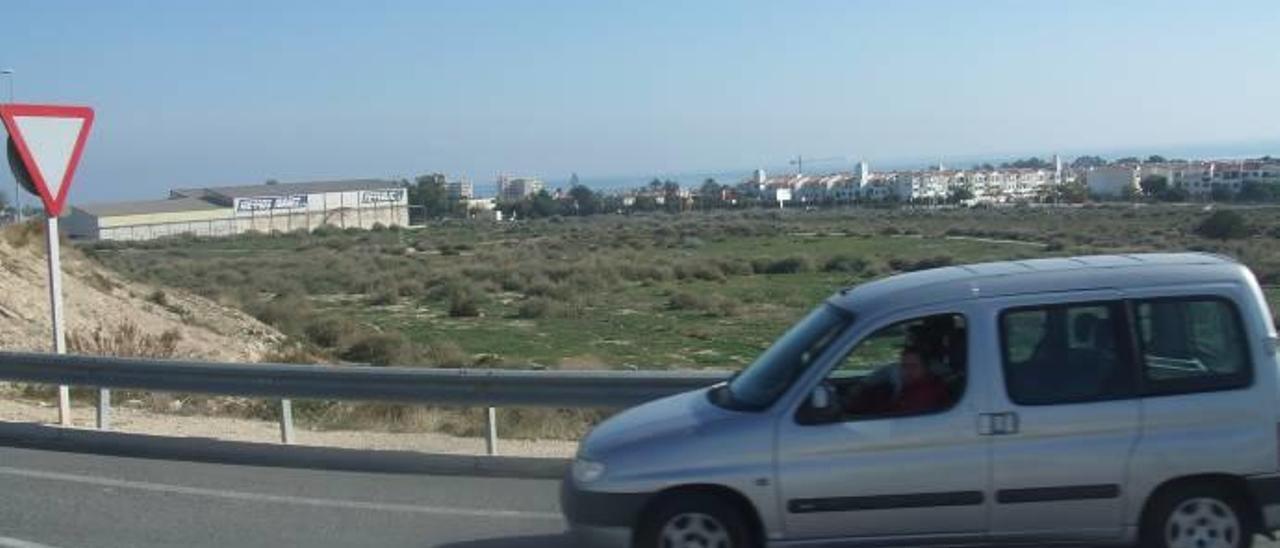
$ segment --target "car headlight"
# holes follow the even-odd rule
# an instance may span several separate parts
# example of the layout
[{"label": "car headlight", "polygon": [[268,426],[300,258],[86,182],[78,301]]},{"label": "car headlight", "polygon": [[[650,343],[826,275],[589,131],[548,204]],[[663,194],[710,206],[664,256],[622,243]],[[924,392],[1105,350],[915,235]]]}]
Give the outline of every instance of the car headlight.
[{"label": "car headlight", "polygon": [[572,467],[572,474],[575,481],[579,483],[590,483],[596,481],[605,474],[605,464],[581,458],[574,460]]}]

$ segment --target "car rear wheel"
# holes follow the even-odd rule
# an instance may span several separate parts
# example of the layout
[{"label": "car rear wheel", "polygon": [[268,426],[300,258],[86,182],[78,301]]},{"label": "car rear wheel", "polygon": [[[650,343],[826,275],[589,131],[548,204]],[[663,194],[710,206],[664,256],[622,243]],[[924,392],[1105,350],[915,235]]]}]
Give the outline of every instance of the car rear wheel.
[{"label": "car rear wheel", "polygon": [[1252,528],[1245,512],[1245,503],[1230,490],[1208,485],[1179,489],[1164,496],[1155,502],[1142,528],[1143,546],[1147,548],[1244,548],[1251,545]]},{"label": "car rear wheel", "polygon": [[637,548],[755,548],[757,545],[747,521],[740,511],[730,501],[712,495],[701,493],[676,493],[659,502],[645,517],[637,533]]}]

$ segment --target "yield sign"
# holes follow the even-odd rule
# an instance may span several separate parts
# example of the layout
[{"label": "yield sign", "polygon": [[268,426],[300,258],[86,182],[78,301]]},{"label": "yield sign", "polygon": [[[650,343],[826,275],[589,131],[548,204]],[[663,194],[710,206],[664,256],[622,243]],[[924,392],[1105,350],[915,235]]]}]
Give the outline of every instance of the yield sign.
[{"label": "yield sign", "polygon": [[9,134],[12,144],[11,150],[16,149],[28,178],[41,198],[47,213],[54,218],[60,214],[94,118],[93,109],[86,107],[18,104],[0,104],[0,118]]}]

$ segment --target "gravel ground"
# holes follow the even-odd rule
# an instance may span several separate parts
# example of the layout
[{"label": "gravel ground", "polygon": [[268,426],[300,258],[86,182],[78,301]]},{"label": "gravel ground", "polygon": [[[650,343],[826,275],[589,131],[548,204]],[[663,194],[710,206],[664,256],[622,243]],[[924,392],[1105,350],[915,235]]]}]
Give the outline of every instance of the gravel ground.
[{"label": "gravel ground", "polygon": [[[277,442],[281,439],[278,423],[225,417],[168,415],[125,406],[118,406],[112,409],[112,429],[123,432],[166,436],[210,438],[230,441]],[[486,451],[484,439],[458,437],[437,433],[398,433],[342,430],[316,431],[297,428],[295,434],[297,445],[360,449],[416,451],[437,454],[482,454]],[[56,404],[12,398],[0,399],[0,420],[11,422],[31,422],[45,424],[58,424]],[[499,438],[498,449],[502,455],[541,457],[571,457],[577,449],[577,442],[558,440],[512,440]],[[94,428],[95,409],[91,406],[75,406],[73,410],[73,426],[80,428]]]}]

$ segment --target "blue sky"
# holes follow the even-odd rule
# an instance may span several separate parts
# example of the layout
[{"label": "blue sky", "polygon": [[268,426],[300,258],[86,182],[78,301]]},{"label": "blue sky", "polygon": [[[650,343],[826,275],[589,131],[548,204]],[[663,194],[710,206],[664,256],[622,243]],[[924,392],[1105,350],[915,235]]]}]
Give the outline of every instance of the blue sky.
[{"label": "blue sky", "polygon": [[1248,149],[1280,144],[1280,1],[961,0],[807,1],[330,1],[9,1],[3,8],[0,66],[15,68],[18,101],[83,103],[96,107],[99,116],[71,197],[73,202],[159,197],[170,187],[347,177],[402,177],[438,170],[488,184],[499,171],[540,175],[555,182],[576,171],[586,180],[614,175],[652,175],[784,165],[789,156],[867,158],[874,166],[914,160],[1127,150],[1183,150],[1198,145]]}]

